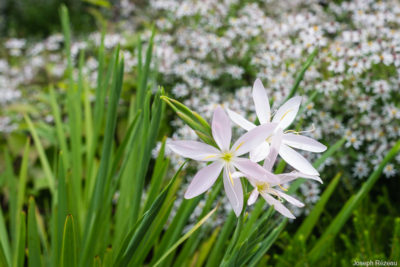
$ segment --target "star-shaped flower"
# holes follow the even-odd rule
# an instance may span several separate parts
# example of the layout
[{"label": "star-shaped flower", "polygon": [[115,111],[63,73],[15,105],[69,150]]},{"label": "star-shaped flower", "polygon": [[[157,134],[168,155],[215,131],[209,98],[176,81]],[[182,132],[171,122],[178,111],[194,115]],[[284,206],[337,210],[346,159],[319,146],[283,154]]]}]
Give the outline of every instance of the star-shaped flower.
[{"label": "star-shaped flower", "polygon": [[[271,182],[266,180],[262,181],[260,180],[239,172],[236,172],[232,175],[236,178],[246,176],[254,188],[249,197],[248,201],[248,205],[252,205],[257,199],[260,194],[266,201],[270,205],[275,207],[273,208],[283,215],[294,220],[295,216],[282,204],[281,200],[283,199],[298,207],[304,207],[303,203],[282,191],[287,191],[282,185],[301,177],[318,181],[322,184],[322,180],[317,175],[309,175],[295,171],[294,172],[288,173],[278,174],[279,182]],[[267,172],[271,172],[273,166],[276,160],[283,137],[283,132],[278,132],[273,138],[269,155],[265,160],[263,166]]]},{"label": "star-shaped flower", "polygon": [[[294,148],[314,152],[322,152],[326,150],[326,146],[311,138],[293,133],[294,131],[290,131],[282,132],[289,126],[290,126],[297,115],[301,101],[301,96],[297,96],[290,99],[279,108],[274,116],[273,115],[272,123],[277,123],[278,125],[275,130],[261,145],[250,151],[250,159],[255,162],[258,162],[266,158],[269,153],[270,145],[273,135],[283,132],[282,141],[279,151],[279,155],[290,165],[304,174],[313,175],[319,175],[318,171],[300,154],[291,148]],[[261,125],[271,123],[271,112],[268,97],[261,81],[257,79],[254,84],[252,93],[257,116]],[[227,109],[228,114],[232,121],[249,132],[257,126],[232,110]]]},{"label": "star-shaped flower", "polygon": [[274,132],[277,125],[276,123],[265,124],[255,127],[242,136],[231,146],[231,123],[223,108],[219,106],[215,109],[212,121],[212,135],[218,147],[195,141],[172,141],[168,143],[169,147],[175,152],[185,157],[200,161],[208,161],[212,163],[198,171],[191,182],[185,194],[185,198],[189,199],[198,196],[210,188],[215,182],[223,169],[223,182],[226,193],[231,204],[237,216],[239,216],[243,207],[243,191],[241,183],[239,179],[232,176],[236,169],[256,180],[274,182],[279,182],[278,178],[273,174],[266,170],[256,163],[246,158],[238,157],[247,153],[251,150],[255,148]]}]

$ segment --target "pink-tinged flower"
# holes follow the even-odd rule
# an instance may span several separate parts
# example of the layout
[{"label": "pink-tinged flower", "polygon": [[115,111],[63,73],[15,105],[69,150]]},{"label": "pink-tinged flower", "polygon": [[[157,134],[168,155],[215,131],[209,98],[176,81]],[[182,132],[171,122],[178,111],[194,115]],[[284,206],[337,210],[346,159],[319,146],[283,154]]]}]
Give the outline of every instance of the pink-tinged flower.
[{"label": "pink-tinged flower", "polygon": [[[281,200],[283,199],[298,207],[304,207],[303,203],[282,191],[287,191],[282,185],[301,177],[318,181],[322,184],[322,180],[318,176],[305,174],[300,172],[294,171],[295,172],[278,174],[279,182],[271,182],[266,180],[262,181],[260,180],[239,172],[233,174],[234,178],[246,176],[254,188],[249,197],[248,201],[248,205],[252,205],[257,199],[260,194],[266,201],[270,205],[276,210],[286,217],[294,219],[296,217],[282,204]],[[273,138],[269,155],[265,160],[263,166],[267,172],[271,172],[273,166],[276,160],[283,138],[283,132],[278,132]],[[280,191],[277,187],[281,189]]]},{"label": "pink-tinged flower", "polygon": [[256,127],[249,131],[241,137],[231,146],[231,122],[222,107],[217,107],[214,112],[212,123],[212,135],[218,147],[217,148],[207,144],[195,141],[172,141],[167,144],[173,151],[185,157],[200,161],[208,161],[212,163],[198,171],[191,182],[185,194],[185,198],[189,199],[198,196],[210,188],[223,170],[223,182],[226,193],[236,215],[239,216],[243,207],[243,191],[240,179],[235,178],[231,175],[238,169],[241,172],[252,177],[256,180],[262,180],[272,182],[278,182],[277,176],[267,171],[259,165],[246,158],[240,158],[239,156],[244,155],[264,141],[276,129],[276,124],[266,124]]},{"label": "pink-tinged flower", "polygon": [[[282,143],[279,149],[279,155],[290,165],[299,171],[311,175],[319,175],[318,171],[300,154],[291,148],[294,148],[314,152],[322,152],[326,150],[326,146],[311,138],[297,134],[299,133],[293,134],[290,130],[283,133]],[[266,139],[261,145],[250,151],[250,159],[255,162],[258,162],[266,158],[270,150],[270,145],[273,135],[284,131],[287,127],[291,125],[298,112],[301,101],[301,96],[297,96],[290,99],[279,108],[273,118],[272,122],[278,124],[273,134]],[[253,92],[252,92],[257,116],[261,125],[271,123],[271,113],[268,97],[261,81],[258,78],[253,85]],[[256,127],[256,125],[242,117],[242,116],[231,110],[227,109],[228,114],[232,121],[241,127],[248,131]]]}]

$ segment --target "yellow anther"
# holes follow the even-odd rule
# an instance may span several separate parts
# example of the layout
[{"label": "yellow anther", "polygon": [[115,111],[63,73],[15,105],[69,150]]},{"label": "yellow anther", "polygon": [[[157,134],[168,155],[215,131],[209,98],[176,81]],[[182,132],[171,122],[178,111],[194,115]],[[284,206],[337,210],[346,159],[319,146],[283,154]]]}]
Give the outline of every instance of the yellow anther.
[{"label": "yellow anther", "polygon": [[289,190],[285,188],[279,184],[278,185],[283,191],[287,191]]},{"label": "yellow anther", "polygon": [[216,155],[210,155],[206,157],[203,159],[205,160],[216,157]]}]

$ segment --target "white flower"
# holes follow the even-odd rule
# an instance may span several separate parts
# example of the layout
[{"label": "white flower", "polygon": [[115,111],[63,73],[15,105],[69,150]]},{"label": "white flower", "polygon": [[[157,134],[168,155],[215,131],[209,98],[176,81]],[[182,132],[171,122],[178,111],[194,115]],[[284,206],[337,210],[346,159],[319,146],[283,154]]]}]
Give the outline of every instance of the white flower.
[{"label": "white flower", "polygon": [[243,191],[241,183],[239,179],[234,179],[232,173],[236,172],[236,168],[242,172],[258,180],[266,180],[270,182],[279,182],[275,175],[267,171],[257,164],[248,159],[239,157],[253,149],[265,140],[276,129],[276,124],[265,124],[252,129],[241,137],[231,146],[231,124],[229,119],[222,107],[218,106],[214,112],[212,123],[212,135],[219,149],[207,144],[195,141],[172,141],[168,143],[169,148],[175,152],[185,157],[200,161],[208,161],[213,163],[199,170],[194,177],[189,186],[185,194],[185,198],[189,199],[197,196],[203,193],[213,185],[223,169],[223,181],[225,190],[236,215],[239,216],[242,210],[243,204]]},{"label": "white flower", "polygon": [[[326,150],[326,146],[311,138],[291,133],[291,131],[283,132],[282,143],[279,149],[279,155],[290,165],[301,172],[311,175],[319,175],[318,171],[300,154],[291,148],[291,147],[312,152],[322,152]],[[272,120],[273,123],[277,123],[278,125],[272,135],[268,137],[266,141],[256,148],[250,151],[250,160],[257,162],[263,160],[269,153],[269,146],[272,136],[281,132],[289,126],[293,121],[298,111],[302,97],[297,96],[290,99],[278,109]],[[253,85],[253,99],[257,116],[261,125],[267,124],[271,122],[271,114],[269,102],[267,95],[261,82],[258,78]],[[247,120],[232,110],[227,109],[229,115],[233,122],[248,131],[256,127],[256,125]]]},{"label": "white flower", "polygon": [[[280,199],[284,199],[290,203],[298,207],[303,207],[304,204],[287,194],[276,188],[276,187],[280,187],[283,191],[287,191],[282,185],[301,177],[318,181],[322,184],[322,180],[318,176],[314,175],[309,175],[299,172],[295,172],[279,174],[276,176],[279,178],[279,182],[272,182],[265,180],[258,180],[246,175],[244,175],[238,172],[233,175],[236,177],[247,176],[249,181],[254,188],[250,195],[248,201],[248,205],[252,205],[257,199],[260,193],[269,205],[274,206],[274,209],[281,213],[283,215],[294,220],[295,216],[281,203]],[[273,139],[270,152],[268,156],[265,160],[263,166],[266,171],[271,172],[273,166],[276,160],[281,144],[283,140],[283,134],[284,133],[280,132],[273,136]],[[275,195],[278,199],[274,198]]]},{"label": "white flower", "polygon": [[393,164],[387,164],[384,169],[383,171],[387,178],[389,178],[395,175],[396,173],[396,169],[395,169]]},{"label": "white flower", "polygon": [[362,178],[367,176],[369,173],[369,169],[367,165],[364,161],[357,161],[355,165],[352,170],[353,170],[353,175],[358,178]]},{"label": "white flower", "polygon": [[362,143],[362,142],[359,138],[358,139],[356,134],[352,133],[351,135],[347,137],[347,141],[345,145],[345,147],[352,147],[357,150],[359,149]]}]

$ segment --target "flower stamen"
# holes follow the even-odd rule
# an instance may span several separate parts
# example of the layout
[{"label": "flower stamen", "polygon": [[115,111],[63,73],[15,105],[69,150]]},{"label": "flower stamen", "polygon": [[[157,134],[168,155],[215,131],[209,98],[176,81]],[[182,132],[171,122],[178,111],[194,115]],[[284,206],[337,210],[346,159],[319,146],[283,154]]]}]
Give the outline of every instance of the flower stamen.
[{"label": "flower stamen", "polygon": [[288,133],[293,133],[297,135],[299,135],[303,133],[306,133],[315,131],[316,129],[314,125],[315,124],[312,124],[312,128],[310,130],[298,131],[292,130],[288,130],[284,132],[285,134]]},{"label": "flower stamen", "polygon": [[284,188],[282,185],[278,184],[279,187],[284,191],[288,191],[288,189]]}]

